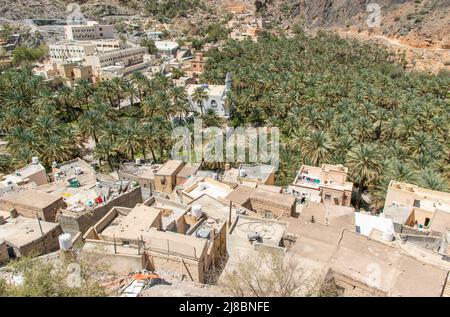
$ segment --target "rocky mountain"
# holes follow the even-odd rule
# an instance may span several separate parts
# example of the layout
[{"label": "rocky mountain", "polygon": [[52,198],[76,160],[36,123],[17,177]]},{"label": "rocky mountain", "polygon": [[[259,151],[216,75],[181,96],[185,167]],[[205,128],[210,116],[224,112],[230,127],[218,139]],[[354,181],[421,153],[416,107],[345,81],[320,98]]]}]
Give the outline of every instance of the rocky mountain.
[{"label": "rocky mountain", "polygon": [[328,28],[360,33],[367,32],[371,35],[380,35],[391,38],[396,38],[414,47],[427,48],[450,48],[450,0],[316,0],[255,0],[255,6],[258,13],[285,26],[300,23],[305,29]]}]

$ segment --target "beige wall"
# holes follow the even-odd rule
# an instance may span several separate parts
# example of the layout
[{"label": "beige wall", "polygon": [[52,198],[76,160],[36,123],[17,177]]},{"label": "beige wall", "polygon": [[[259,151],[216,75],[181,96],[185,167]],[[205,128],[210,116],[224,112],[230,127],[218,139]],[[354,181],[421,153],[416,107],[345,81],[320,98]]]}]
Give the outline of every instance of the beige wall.
[{"label": "beige wall", "polygon": [[34,241],[22,246],[13,246],[15,252],[17,257],[31,255],[35,256],[59,250],[59,242],[58,237],[63,233],[61,227],[58,225],[52,230],[47,233],[42,237]]},{"label": "beige wall", "polygon": [[128,181],[132,181],[130,182],[136,181],[142,188],[146,189],[150,189],[155,190],[155,183],[153,179],[143,178],[136,175],[122,172],[120,172],[119,175],[119,179],[121,180]]},{"label": "beige wall", "polygon": [[29,176],[28,178],[31,182],[35,182],[38,186],[49,183],[48,182],[47,175],[45,169],[43,169]]},{"label": "beige wall", "polygon": [[[346,206],[350,206],[351,200],[351,192],[328,188],[326,187],[322,187],[322,202],[327,204],[336,205]],[[346,197],[346,199],[343,198]]]},{"label": "beige wall", "polygon": [[264,216],[267,211],[272,213],[273,217],[277,217],[281,215],[290,216],[292,216],[295,210],[295,204],[289,207],[274,203],[274,202],[262,200],[258,198],[252,198],[254,197],[250,198],[250,206],[244,204],[243,208],[244,207],[248,208],[257,212],[262,216]]},{"label": "beige wall", "polygon": [[430,212],[419,208],[414,208],[407,220],[406,219],[405,224],[411,227],[414,227],[417,221],[417,225],[421,225],[425,227],[426,218],[428,218],[429,219],[428,226],[431,224],[431,220],[434,212]]},{"label": "beige wall", "polygon": [[140,187],[136,187],[130,191],[110,201],[106,204],[99,207],[95,208],[93,212],[87,212],[80,215],[69,214],[67,213],[59,214],[57,220],[60,224],[64,231],[70,233],[74,235],[79,232],[85,233],[91,226],[93,226],[109,212],[113,207],[118,206],[132,208],[137,204],[142,202],[142,195]]},{"label": "beige wall", "polygon": [[36,215],[42,220],[50,222],[55,222],[56,214],[58,211],[62,209],[65,205],[64,201],[62,196],[53,203],[49,205],[44,208],[39,208],[32,205],[25,204],[19,203],[13,203],[9,201],[2,199],[0,201],[0,207],[5,210],[9,210],[15,208],[18,212],[21,215],[28,218],[36,218]]}]

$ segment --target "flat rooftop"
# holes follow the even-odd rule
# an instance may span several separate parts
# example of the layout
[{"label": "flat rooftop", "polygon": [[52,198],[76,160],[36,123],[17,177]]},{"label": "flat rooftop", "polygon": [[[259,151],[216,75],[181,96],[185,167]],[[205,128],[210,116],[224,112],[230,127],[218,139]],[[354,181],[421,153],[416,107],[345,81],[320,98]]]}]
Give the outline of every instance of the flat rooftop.
[{"label": "flat rooftop", "polygon": [[205,179],[205,180],[197,182],[184,190],[183,193],[189,196],[194,199],[196,199],[205,194],[215,198],[224,198],[232,192],[232,188],[222,183],[215,181],[211,179]]},{"label": "flat rooftop", "polygon": [[226,85],[219,85],[199,84],[190,84],[186,86],[186,91],[188,95],[188,96],[192,96],[197,88],[203,88],[206,93],[210,96],[215,96],[224,97],[226,89]]},{"label": "flat rooftop", "polygon": [[130,164],[125,164],[121,170],[121,172],[130,174],[135,175],[141,178],[146,179],[154,179],[155,175],[155,173],[164,165],[160,164],[146,164],[142,165]]},{"label": "flat rooftop", "polygon": [[333,271],[384,292],[389,296],[400,296],[404,297],[413,296],[429,296],[440,297],[448,272],[447,270],[440,269],[432,265],[417,260],[402,253],[399,248],[394,247],[368,238],[359,234],[345,230],[343,234],[334,258],[332,267]]},{"label": "flat rooftop", "polygon": [[261,243],[270,245],[274,246],[278,246],[282,239],[284,233],[287,227],[286,223],[268,219],[252,217],[243,216],[239,216],[233,229],[230,234],[237,237],[248,240],[248,234],[259,234],[262,239]]},{"label": "flat rooftop", "polygon": [[[37,219],[26,218],[21,216],[14,218],[7,217],[4,223],[0,225],[0,241],[3,240],[9,244],[19,247],[24,246],[42,237],[41,230],[38,223]],[[50,232],[59,226],[59,224],[50,222],[40,221],[41,228],[44,234]]]},{"label": "flat rooftop", "polygon": [[155,173],[156,175],[167,176],[173,176],[181,167],[184,163],[183,161],[175,160],[169,160]]},{"label": "flat rooftop", "polygon": [[[229,217],[229,210],[230,210],[228,201],[224,199],[220,199],[212,197],[206,194],[204,194],[188,204],[193,205],[200,205],[202,208],[202,212],[206,213],[207,217],[216,220],[228,221]],[[232,216],[232,222],[236,217],[236,211],[239,209],[233,206],[231,210]]]},{"label": "flat rooftop", "polygon": [[149,200],[151,201],[146,201],[145,204],[152,207],[161,212],[162,222],[162,230],[166,230],[169,225],[181,217],[184,216],[189,208],[189,206],[185,205],[166,199],[158,197],[154,197]]},{"label": "flat rooftop", "polygon": [[54,203],[60,199],[60,197],[55,195],[36,190],[32,189],[28,189],[30,190],[26,190],[18,192],[11,192],[7,193],[1,197],[1,200],[15,204],[19,204],[36,207],[42,209]]},{"label": "flat rooftop", "polygon": [[402,193],[410,197],[409,201],[411,201],[411,207],[413,204],[414,200],[418,200],[418,204],[413,207],[418,207],[429,211],[442,210],[450,213],[450,193],[437,191],[424,188],[411,184],[394,181],[391,181],[388,188],[386,199],[386,204],[395,203],[396,195]]},{"label": "flat rooftop", "polygon": [[347,172],[347,168],[341,165],[337,165],[323,164],[322,167],[303,165],[299,171],[293,184],[294,185],[314,189],[318,189],[321,187],[325,187],[333,189],[341,190],[352,191],[353,187],[353,183],[346,181]]},{"label": "flat rooftop", "polygon": [[263,181],[267,180],[270,175],[275,172],[275,167],[270,165],[258,164],[242,164],[239,169],[240,171],[244,170],[246,175],[240,178],[245,179],[250,179],[254,180]]},{"label": "flat rooftop", "polygon": [[116,238],[128,240],[136,240],[149,231],[154,226],[157,224],[158,220],[161,216],[161,211],[155,208],[143,205],[144,204],[138,204],[133,208],[131,209],[127,215],[122,215],[119,213],[117,217],[101,232],[101,235],[112,239]]}]

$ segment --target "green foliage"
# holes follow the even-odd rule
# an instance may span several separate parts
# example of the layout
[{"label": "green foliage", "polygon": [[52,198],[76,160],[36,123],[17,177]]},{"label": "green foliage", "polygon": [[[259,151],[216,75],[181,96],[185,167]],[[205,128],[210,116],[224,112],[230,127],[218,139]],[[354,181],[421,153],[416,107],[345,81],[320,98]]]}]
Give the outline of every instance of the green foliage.
[{"label": "green foliage", "polygon": [[151,15],[157,18],[160,22],[164,22],[165,19],[170,19],[180,15],[184,15],[192,10],[197,10],[199,9],[206,10],[206,6],[204,5],[203,1],[199,0],[145,0],[145,9],[146,13]]},{"label": "green foliage", "polygon": [[145,38],[141,40],[140,44],[142,47],[146,47],[148,49],[148,53],[152,55],[154,55],[157,53],[157,49],[154,41],[150,39]]},{"label": "green foliage", "polygon": [[308,37],[301,31],[292,38],[266,36],[257,43],[228,41],[223,50],[209,50],[204,81],[213,84],[222,84],[227,72],[233,73],[233,87],[231,97],[234,101],[233,125],[263,125],[278,126],[282,133],[282,152],[281,167],[278,172],[279,184],[286,185],[292,181],[296,171],[302,163],[317,165],[325,163],[343,164],[349,167],[350,180],[356,183],[360,195],[367,190],[374,196],[384,199],[381,187],[385,188],[391,179],[400,178],[429,188],[444,189],[449,182],[448,173],[444,173],[449,164],[448,156],[449,116],[450,110],[447,92],[450,82],[450,75],[444,72],[438,75],[410,72],[406,72],[393,54],[377,46],[345,40],[335,35],[320,32],[316,37]]},{"label": "green foliage", "polygon": [[9,39],[9,37],[13,34],[13,30],[11,26],[8,24],[3,24],[5,25],[1,25],[0,30],[0,40],[1,40],[5,41]]},{"label": "green foliage", "polygon": [[[82,155],[85,141],[92,139],[97,146],[93,155],[112,170],[117,166],[120,160],[131,159],[141,154],[146,158],[147,150],[151,152],[153,160],[162,160],[168,156],[171,142],[171,119],[191,112],[184,88],[176,87],[164,75],[158,75],[152,81],[137,71],[129,78],[116,78],[110,81],[103,81],[98,85],[93,85],[86,81],[80,81],[75,88],[63,87],[52,87],[40,77],[33,76],[28,69],[6,71],[0,75],[0,129],[6,132],[7,148],[12,157],[0,156],[0,168],[5,171],[11,169],[11,164],[18,165],[25,164],[33,156],[38,156],[46,166],[50,167],[53,161],[61,162]],[[131,105],[123,110],[118,106],[128,99]],[[143,101],[139,107],[136,103],[138,98]]]},{"label": "green foliage", "polygon": [[80,285],[71,287],[67,282],[70,272],[68,263],[63,263],[57,266],[37,258],[33,259],[28,257],[24,257],[9,264],[6,269],[17,276],[22,276],[24,282],[19,285],[13,285],[6,283],[6,281],[0,278],[0,296],[27,297],[49,297],[98,296],[105,296],[105,291],[98,283],[95,278],[95,274],[99,272],[94,267],[84,264],[77,263],[80,268],[81,278]]},{"label": "green foliage", "polygon": [[46,56],[48,55],[48,50],[46,46],[42,45],[40,47],[36,48],[29,48],[21,46],[18,47],[14,49],[12,53],[13,61],[14,65],[19,65],[23,63],[28,63],[40,60]]},{"label": "green foliage", "polygon": [[225,40],[228,38],[228,34],[229,32],[227,28],[219,23],[212,23],[207,26],[207,27],[205,31],[206,35],[206,41],[209,42],[217,42],[221,40]]}]

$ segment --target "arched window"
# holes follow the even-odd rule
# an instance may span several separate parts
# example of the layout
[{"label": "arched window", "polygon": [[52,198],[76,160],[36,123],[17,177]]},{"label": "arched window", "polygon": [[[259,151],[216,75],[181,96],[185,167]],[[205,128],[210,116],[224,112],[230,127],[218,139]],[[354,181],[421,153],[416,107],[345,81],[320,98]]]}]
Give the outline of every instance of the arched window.
[{"label": "arched window", "polygon": [[211,100],[211,107],[213,108],[217,108],[217,102],[215,100]]}]

